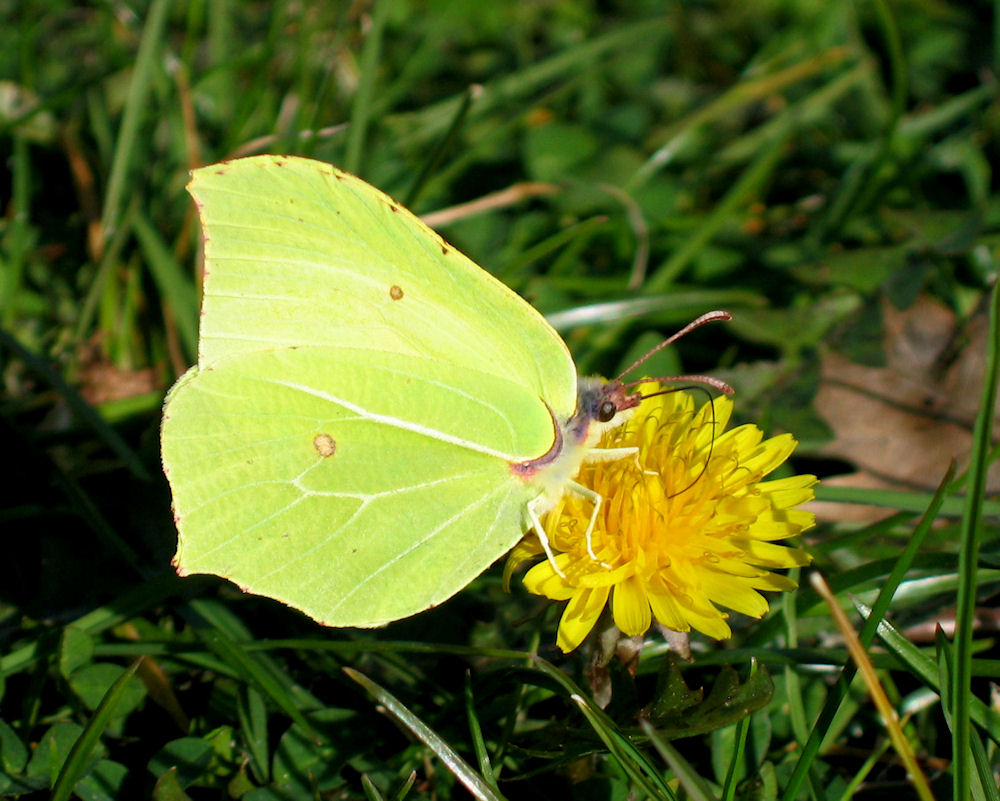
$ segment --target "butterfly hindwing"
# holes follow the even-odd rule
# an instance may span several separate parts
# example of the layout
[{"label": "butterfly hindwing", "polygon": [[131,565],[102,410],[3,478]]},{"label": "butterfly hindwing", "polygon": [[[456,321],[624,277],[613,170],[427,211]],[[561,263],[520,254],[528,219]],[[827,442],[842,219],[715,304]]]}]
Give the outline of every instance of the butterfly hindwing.
[{"label": "butterfly hindwing", "polygon": [[399,354],[324,347],[303,347],[230,356],[201,371],[194,369],[171,391],[163,424],[163,458],[172,485],[180,541],[175,561],[180,572],[223,574],[248,591],[279,599],[330,625],[372,626],[415,613],[447,599],[513,546],[524,530],[523,506],[533,496],[530,488],[511,475],[510,462],[540,457],[552,443],[553,425],[548,409],[529,390],[476,369],[458,371],[435,360]]}]

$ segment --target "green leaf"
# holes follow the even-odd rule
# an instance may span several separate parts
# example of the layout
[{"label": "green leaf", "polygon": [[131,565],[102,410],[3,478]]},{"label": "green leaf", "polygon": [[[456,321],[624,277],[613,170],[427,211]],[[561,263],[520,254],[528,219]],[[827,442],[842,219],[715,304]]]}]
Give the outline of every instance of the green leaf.
[{"label": "green leaf", "polygon": [[313,790],[327,791],[339,785],[343,780],[341,772],[347,760],[348,746],[356,736],[356,713],[348,710],[329,708],[307,714],[310,730],[317,732],[322,739],[318,743],[316,735],[307,734],[299,725],[292,725],[282,736],[275,750],[271,769],[272,781],[271,788],[283,797],[312,797]]},{"label": "green leaf", "polygon": [[[70,625],[63,630],[59,650],[59,670],[63,677],[69,679],[76,670],[92,661],[94,652],[94,640],[89,633],[76,626]],[[95,708],[97,702],[87,705],[91,709]]]},{"label": "green leaf", "polygon": [[121,798],[122,787],[128,775],[128,769],[125,765],[105,759],[97,762],[89,773],[77,782],[73,792],[83,801],[116,801]]},{"label": "green leaf", "polygon": [[731,725],[766,706],[773,696],[774,687],[768,670],[762,665],[742,684],[736,670],[725,665],[718,675],[708,695],[699,700],[701,691],[690,691],[680,674],[679,666],[668,661],[668,674],[654,704],[648,709],[646,717],[662,736],[669,738],[689,737]]},{"label": "green leaf", "polygon": [[215,755],[213,745],[203,739],[195,737],[185,737],[171,741],[152,757],[148,764],[149,771],[159,778],[172,771],[172,777],[167,780],[166,789],[175,783],[182,789],[193,785],[210,783],[208,777],[208,769]]},{"label": "green leaf", "polygon": [[79,739],[84,729],[78,724],[66,721],[53,724],[40,738],[28,764],[26,774],[30,778],[43,780],[47,786],[54,782],[73,747]]},{"label": "green leaf", "polygon": [[29,753],[27,748],[13,729],[4,721],[0,719],[0,767],[5,773],[12,774],[20,773],[24,769],[28,762]]},{"label": "green leaf", "polygon": [[475,798],[485,801],[502,801],[503,797],[492,785],[476,772],[455,752],[453,748],[396,698],[370,679],[354,670],[345,668],[347,675],[363,687],[397,720],[415,735],[442,760],[447,767]]},{"label": "green leaf", "polygon": [[[69,678],[69,685],[89,710],[96,710],[113,685],[129,670],[113,663],[100,662],[86,665],[74,671]],[[124,717],[141,704],[146,694],[145,685],[138,679],[133,676],[126,680],[120,691],[113,717]]]}]

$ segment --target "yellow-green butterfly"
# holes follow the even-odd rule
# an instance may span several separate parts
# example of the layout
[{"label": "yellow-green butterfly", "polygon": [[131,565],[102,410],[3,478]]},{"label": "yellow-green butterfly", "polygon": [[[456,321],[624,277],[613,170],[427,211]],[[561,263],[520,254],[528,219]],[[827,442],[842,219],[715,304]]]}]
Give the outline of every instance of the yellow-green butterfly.
[{"label": "yellow-green butterfly", "polygon": [[567,489],[589,492],[571,482],[584,458],[621,458],[621,452],[590,452],[603,430],[622,423],[641,399],[619,380],[579,379],[562,339],[533,308],[380,191],[330,165],[296,157],[258,156],[194,170],[189,189],[198,206],[204,231],[206,270],[198,360],[168,394],[162,425],[162,461],[172,489],[179,541],[175,564],[180,574],[209,573],[228,578],[248,592],[272,597],[332,626],[375,626],[431,608],[453,595],[510,548]]}]

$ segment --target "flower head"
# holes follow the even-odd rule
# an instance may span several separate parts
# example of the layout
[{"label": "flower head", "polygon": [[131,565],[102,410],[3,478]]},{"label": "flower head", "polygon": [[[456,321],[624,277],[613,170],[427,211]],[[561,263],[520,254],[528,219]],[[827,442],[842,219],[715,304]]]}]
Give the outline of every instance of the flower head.
[{"label": "flower head", "polygon": [[[599,448],[637,448],[637,454],[611,461],[585,463],[575,480],[603,497],[591,536],[595,560],[589,553],[585,534],[594,510],[591,501],[569,492],[543,519],[561,576],[547,560],[533,566],[523,578],[528,591],[568,603],[560,621],[557,645],[567,652],[577,647],[594,626],[609,600],[616,625],[626,635],[644,634],[654,620],[675,631],[696,630],[720,640],[732,635],[720,606],[757,618],[770,608],[760,591],[794,590],[795,582],[770,570],[806,565],[811,559],[805,551],[779,543],[814,525],[813,514],[794,508],[812,498],[815,476],[801,475],[769,481],[761,480],[788,458],[797,443],[789,433],[765,440],[757,426],[744,425],[723,433],[733,408],[729,398],[719,398],[696,409],[693,397],[679,390],[644,400],[628,423],[603,435]],[[507,571],[542,551],[536,536],[529,536],[510,553]],[[639,389],[646,396],[661,388],[649,382]]]}]

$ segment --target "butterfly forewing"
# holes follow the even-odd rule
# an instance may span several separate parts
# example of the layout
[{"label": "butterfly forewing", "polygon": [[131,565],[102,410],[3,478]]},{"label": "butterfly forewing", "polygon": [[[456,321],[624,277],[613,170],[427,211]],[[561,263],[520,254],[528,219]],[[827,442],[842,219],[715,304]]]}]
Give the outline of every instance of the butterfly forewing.
[{"label": "butterfly forewing", "polygon": [[201,368],[233,354],[296,346],[325,345],[383,350],[438,359],[460,367],[489,372],[532,389],[561,417],[569,417],[576,404],[576,377],[572,359],[559,336],[530,305],[451,246],[394,201],[362,181],[321,162],[291,157],[257,156],[195,170],[189,189],[198,203],[205,233],[206,275],[199,358]]}]

